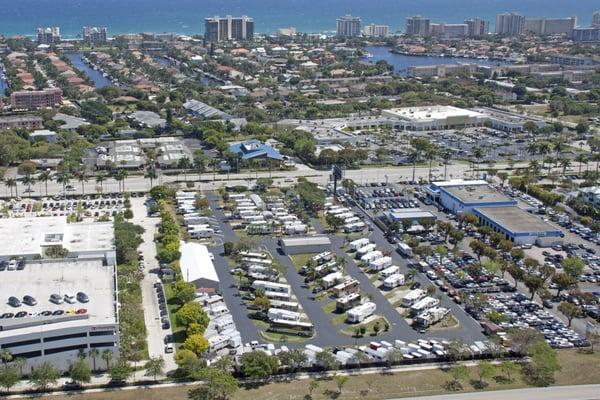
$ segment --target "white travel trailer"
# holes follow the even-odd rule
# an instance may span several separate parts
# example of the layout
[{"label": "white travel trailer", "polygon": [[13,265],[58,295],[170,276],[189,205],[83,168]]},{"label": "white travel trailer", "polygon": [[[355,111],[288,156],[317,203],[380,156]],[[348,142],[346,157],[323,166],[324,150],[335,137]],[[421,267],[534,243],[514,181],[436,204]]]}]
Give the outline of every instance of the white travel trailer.
[{"label": "white travel trailer", "polygon": [[359,221],[359,222],[350,223],[344,225],[344,231],[347,233],[355,232],[359,232],[363,231],[365,227],[365,223]]},{"label": "white travel trailer", "polygon": [[411,314],[416,315],[436,306],[440,303],[439,299],[427,296],[413,304],[411,307]]},{"label": "white travel trailer", "polygon": [[395,274],[390,276],[389,276],[383,280],[383,286],[387,289],[393,289],[399,286],[404,284],[405,280],[405,278],[403,274]]},{"label": "white travel trailer", "polygon": [[411,247],[407,244],[403,242],[399,242],[398,245],[397,249],[399,253],[403,256],[407,258],[409,258],[413,256],[413,252]]},{"label": "white travel trailer", "polygon": [[415,289],[406,294],[402,300],[402,306],[407,307],[409,307],[426,296],[426,292],[421,289]]},{"label": "white travel trailer", "polygon": [[[416,316],[415,323],[423,327],[428,327],[438,322],[444,318],[448,314],[450,310],[446,308],[442,307],[434,307],[427,310]],[[425,350],[431,350],[430,348]]]},{"label": "white travel trailer", "polygon": [[380,271],[390,266],[391,266],[393,261],[391,257],[387,256],[385,256],[372,260],[369,265],[369,269],[371,272],[376,271]]},{"label": "white travel trailer", "polygon": [[383,257],[383,253],[380,251],[373,251],[363,255],[360,259],[360,260],[366,262],[370,262],[379,258]]},{"label": "white travel trailer", "polygon": [[373,315],[376,310],[376,304],[373,302],[368,302],[363,304],[362,304],[351,309],[347,312],[347,319],[349,323],[359,323],[363,321],[367,318]]},{"label": "white travel trailer", "polygon": [[357,249],[357,254],[358,256],[362,256],[376,249],[376,244],[372,243],[365,245]]},{"label": "white travel trailer", "polygon": [[349,243],[349,249],[352,251],[356,251],[370,243],[370,240],[367,238],[360,238],[362,239],[357,239]]},{"label": "white travel trailer", "polygon": [[379,277],[384,279],[388,277],[399,273],[399,267],[397,266],[391,266],[386,268],[379,273]]},{"label": "white travel trailer", "polygon": [[296,321],[300,321],[300,313],[283,309],[271,308],[268,311],[268,317],[270,321],[277,320]]}]

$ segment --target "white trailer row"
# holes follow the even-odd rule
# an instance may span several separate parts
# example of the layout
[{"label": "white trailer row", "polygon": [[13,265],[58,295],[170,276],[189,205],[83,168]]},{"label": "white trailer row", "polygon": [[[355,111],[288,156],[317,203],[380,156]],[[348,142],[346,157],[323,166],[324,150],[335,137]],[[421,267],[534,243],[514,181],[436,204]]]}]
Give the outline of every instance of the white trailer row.
[{"label": "white trailer row", "polygon": [[394,274],[389,276],[383,280],[383,287],[389,290],[393,289],[404,284],[405,282],[405,276],[402,274],[397,273],[399,274]]},{"label": "white trailer row", "polygon": [[426,296],[426,294],[424,290],[420,289],[415,289],[407,293],[402,300],[402,306],[406,307],[410,307],[417,302]]}]

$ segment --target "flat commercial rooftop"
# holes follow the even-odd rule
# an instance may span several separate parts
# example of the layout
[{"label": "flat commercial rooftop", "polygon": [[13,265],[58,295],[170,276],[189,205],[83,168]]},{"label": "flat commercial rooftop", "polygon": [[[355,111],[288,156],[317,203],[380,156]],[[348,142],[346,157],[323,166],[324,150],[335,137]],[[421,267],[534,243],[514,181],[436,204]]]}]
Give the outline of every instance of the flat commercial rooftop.
[{"label": "flat commercial rooftop", "polygon": [[[8,313],[27,312],[27,316],[20,318],[0,318],[0,326],[13,326],[30,322],[29,326],[16,329],[0,330],[0,337],[14,336],[17,331],[21,334],[36,332],[46,329],[58,329],[72,326],[108,324],[116,322],[115,303],[115,272],[113,266],[103,266],[101,260],[75,260],[71,261],[44,262],[28,261],[24,270],[4,271],[0,272],[0,291],[2,298],[0,304],[0,314]],[[84,292],[89,298],[89,302],[72,304],[64,303],[59,305],[49,302],[51,294],[69,294],[75,296],[77,292]],[[23,304],[19,307],[15,308],[7,304],[8,297],[14,296],[21,300],[26,295],[34,297],[37,301],[37,305],[31,306]],[[85,318],[76,320],[69,320],[53,323],[47,323],[65,317],[67,311],[71,312],[79,309],[86,309]],[[57,310],[63,310],[65,314],[58,316],[44,316],[38,315],[45,311],[53,312]]]},{"label": "flat commercial rooftop", "polygon": [[507,202],[507,204],[514,203],[514,200],[496,191],[488,185],[467,185],[463,186],[459,186],[443,187],[442,190],[457,198],[462,202],[466,204],[498,202]]},{"label": "flat commercial rooftop", "polygon": [[516,234],[530,232],[557,232],[559,230],[546,222],[516,206],[508,206],[506,207],[492,207],[476,208],[475,211],[486,218],[496,223],[511,232]]},{"label": "flat commercial rooftop", "polygon": [[282,238],[281,241],[284,246],[292,246],[313,245],[330,245],[331,243],[329,237],[325,236],[312,236],[310,237],[296,237]]},{"label": "flat commercial rooftop", "polygon": [[387,115],[394,116],[401,119],[413,121],[442,120],[451,117],[467,117],[471,118],[484,117],[484,114],[474,111],[451,106],[428,106],[426,107],[411,107],[397,108],[386,110],[385,111]]},{"label": "flat commercial rooftop", "polygon": [[72,253],[99,252],[114,250],[114,230],[112,222],[67,223],[66,217],[41,217],[0,219],[0,257],[41,254],[44,247],[55,245],[61,245]]}]

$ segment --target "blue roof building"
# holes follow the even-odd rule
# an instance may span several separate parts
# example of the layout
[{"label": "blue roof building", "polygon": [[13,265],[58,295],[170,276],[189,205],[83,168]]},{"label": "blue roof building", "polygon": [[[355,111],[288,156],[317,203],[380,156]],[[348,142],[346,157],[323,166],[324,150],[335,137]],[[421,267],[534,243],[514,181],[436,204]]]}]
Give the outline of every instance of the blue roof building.
[{"label": "blue roof building", "polygon": [[250,140],[245,142],[234,144],[229,147],[229,151],[235,154],[241,154],[242,160],[263,159],[268,159],[280,161],[284,160],[283,156],[279,152],[273,148],[257,140]]}]

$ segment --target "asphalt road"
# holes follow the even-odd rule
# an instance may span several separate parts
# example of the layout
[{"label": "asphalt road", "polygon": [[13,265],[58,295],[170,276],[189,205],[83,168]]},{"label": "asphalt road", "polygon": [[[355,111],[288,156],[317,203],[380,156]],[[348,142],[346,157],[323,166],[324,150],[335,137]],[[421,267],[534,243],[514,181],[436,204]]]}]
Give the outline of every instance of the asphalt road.
[{"label": "asphalt road", "polygon": [[[256,340],[260,341],[260,337],[257,328],[247,316],[248,312],[239,295],[238,284],[234,275],[231,274],[228,262],[224,255],[223,243],[222,243],[210,249],[214,256],[214,263],[220,282],[221,290],[221,294],[236,324],[236,328],[240,332],[242,339],[245,343]],[[223,211],[219,209],[218,196],[213,192],[204,192],[207,198],[211,209],[215,218],[218,222],[223,235],[223,242],[238,242],[239,238],[231,228],[230,224],[226,222]]]},{"label": "asphalt road", "polygon": [[173,357],[175,353],[165,354],[164,335],[173,333],[169,330],[163,330],[160,319],[160,312],[156,292],[153,285],[159,277],[156,273],[159,267],[156,257],[156,249],[154,241],[154,236],[160,219],[156,218],[148,217],[144,203],[145,197],[131,198],[132,210],[134,214],[133,223],[142,226],[145,230],[142,236],[143,241],[138,248],[144,256],[145,264],[144,277],[141,283],[142,295],[142,300],[147,333],[148,352],[150,357],[163,357],[165,364],[165,373],[173,372],[177,367]]},{"label": "asphalt road", "polygon": [[577,386],[562,386],[542,388],[530,388],[510,390],[469,393],[407,398],[414,400],[504,400],[508,399],[513,400],[595,400],[600,399],[600,385],[581,385]]},{"label": "asphalt road", "polygon": [[[267,171],[255,173],[251,172],[245,172],[237,174],[217,174],[213,181],[213,175],[208,173],[202,174],[202,181],[198,182],[198,174],[187,174],[187,181],[196,183],[196,190],[211,190],[224,185],[247,185],[258,177],[273,177],[276,186],[289,186],[299,177],[306,177],[319,184],[326,184],[329,180],[330,172],[314,170],[303,165],[298,165],[296,170],[290,171],[275,171],[271,173]],[[373,168],[365,168],[357,170],[349,170],[345,171],[345,177],[353,179],[358,183],[407,180],[412,180],[412,166],[401,166],[403,167]],[[72,194],[93,193],[100,191],[107,193],[119,191],[119,183],[111,178],[104,181],[101,188],[91,177],[82,187],[81,183],[74,179],[70,183],[74,189],[68,193]],[[150,189],[150,180],[140,175],[127,177],[124,183],[125,191],[130,191],[142,192]],[[452,164],[447,167],[447,178],[461,178],[465,176],[471,176],[469,166],[465,164]],[[17,188],[18,193],[21,197],[46,195],[45,183],[38,183],[32,186],[33,193],[25,193],[27,187],[19,181]],[[177,182],[183,183],[185,179],[184,175],[168,175],[160,174],[159,178],[154,180],[153,185]],[[54,195],[63,191],[63,185],[53,181],[48,183],[48,195]],[[415,179],[428,178],[429,171],[427,167],[417,167]],[[439,170],[433,174],[434,179],[443,179],[443,167],[435,167]],[[0,196],[9,198],[10,192],[6,186],[0,192]],[[494,168],[503,168],[502,164],[497,164]]]}]

